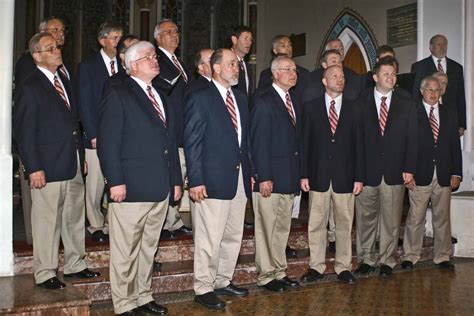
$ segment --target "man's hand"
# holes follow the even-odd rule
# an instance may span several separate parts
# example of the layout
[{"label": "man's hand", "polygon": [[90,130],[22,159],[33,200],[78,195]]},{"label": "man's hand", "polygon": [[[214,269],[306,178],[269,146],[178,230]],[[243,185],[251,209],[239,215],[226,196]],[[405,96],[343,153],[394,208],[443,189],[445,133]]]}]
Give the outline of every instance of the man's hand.
[{"label": "man's hand", "polygon": [[91,144],[93,149],[96,149],[97,145],[97,138],[93,138],[92,140],[91,138]]},{"label": "man's hand", "polygon": [[357,195],[362,191],[363,187],[363,183],[361,182],[354,182],[353,194],[356,195]]},{"label": "man's hand", "polygon": [[254,178],[255,177],[251,177],[251,192],[253,192],[254,188],[254,186],[256,182]]},{"label": "man's hand", "polygon": [[270,181],[265,181],[260,183],[259,186],[259,191],[263,197],[268,197],[271,195],[273,188],[273,182],[269,180]]},{"label": "man's hand", "polygon": [[88,173],[88,166],[87,161],[84,161],[83,177],[84,175],[85,177]]},{"label": "man's hand", "polygon": [[300,182],[300,186],[302,191],[307,192],[310,190],[309,181],[309,179],[301,179]]},{"label": "man's hand", "polygon": [[127,185],[124,184],[120,185],[114,186],[110,188],[110,198],[114,201],[119,203],[123,201],[126,197],[126,186]]},{"label": "man's hand", "polygon": [[451,187],[453,191],[455,191],[459,188],[461,180],[460,178],[456,176],[452,176],[451,179]]},{"label": "man's hand", "polygon": [[189,193],[194,202],[199,203],[203,200],[208,197],[205,185],[199,185],[201,186],[194,187],[189,189]]},{"label": "man's hand", "polygon": [[181,186],[175,186],[174,189],[174,200],[175,202],[179,201],[179,200],[182,196],[182,190]]},{"label": "man's hand", "polygon": [[459,130],[459,135],[460,137],[464,135],[465,129],[463,127],[459,127],[458,132]]},{"label": "man's hand", "polygon": [[411,189],[409,190],[414,190],[416,187],[416,181],[413,177],[413,180],[410,182],[406,184],[405,183],[406,188]]},{"label": "man's hand", "polygon": [[45,174],[43,170],[39,170],[39,171],[34,172],[29,175],[30,187],[31,188],[40,189],[47,185],[46,184]]},{"label": "man's hand", "polygon": [[404,182],[405,186],[406,185],[413,181],[414,178],[413,174],[409,173],[403,173],[402,175]]}]

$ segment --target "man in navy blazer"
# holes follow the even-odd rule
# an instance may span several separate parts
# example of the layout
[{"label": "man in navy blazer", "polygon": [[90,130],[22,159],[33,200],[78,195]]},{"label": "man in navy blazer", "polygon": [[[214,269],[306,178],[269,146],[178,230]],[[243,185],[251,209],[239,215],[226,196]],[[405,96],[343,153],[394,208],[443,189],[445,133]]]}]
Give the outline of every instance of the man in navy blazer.
[{"label": "man in navy blazer", "polygon": [[78,106],[81,117],[81,121],[84,131],[84,139],[86,150],[86,159],[89,164],[89,172],[86,178],[86,210],[87,218],[90,224],[88,228],[93,240],[99,242],[106,242],[108,238],[108,221],[106,216],[102,212],[102,199],[105,187],[104,179],[96,151],[97,143],[98,113],[104,87],[106,81],[112,76],[118,72],[124,71],[117,54],[116,47],[123,34],[123,29],[121,25],[116,23],[106,22],[99,26],[97,37],[101,48],[99,52],[92,55],[80,63],[78,67]]},{"label": "man in navy blazer", "polygon": [[159,72],[155,49],[151,43],[142,41],[129,47],[125,55],[126,66],[130,77],[125,81],[110,88],[102,101],[99,113],[98,135],[98,153],[106,181],[109,197],[110,241],[110,276],[114,312],[118,314],[133,311],[138,308],[143,312],[162,315],[167,313],[166,308],[155,303],[151,287],[154,257],[158,246],[160,231],[166,216],[170,195],[176,202],[181,196],[181,187],[182,183],[172,117],[169,113],[163,96],[151,86],[151,81]]},{"label": "man in navy blazer", "polygon": [[250,134],[252,159],[256,184],[254,189],[253,200],[255,219],[255,232],[257,279],[257,284],[271,291],[281,292],[290,287],[298,287],[299,283],[288,278],[286,274],[287,264],[285,252],[291,225],[291,217],[294,199],[295,195],[299,194],[300,164],[300,140],[301,118],[297,98],[288,91],[297,84],[297,69],[293,60],[288,55],[282,55],[275,58],[271,64],[273,84],[257,94],[252,109]]},{"label": "man in navy blazer", "polygon": [[[364,135],[365,167],[365,175],[364,188],[361,194],[356,198],[357,250],[360,265],[356,273],[365,274],[371,271],[376,264],[380,264],[380,275],[387,278],[391,277],[393,269],[397,263],[395,255],[398,247],[399,230],[403,208],[403,201],[406,185],[411,183],[416,170],[417,148],[417,112],[412,100],[404,96],[399,90],[395,88],[397,63],[395,59],[387,57],[382,59],[375,65],[373,77],[376,85],[372,93],[368,93],[359,99],[359,110]],[[380,243],[378,257],[375,251],[376,234],[378,223],[380,219]]]},{"label": "man in navy blazer", "polygon": [[241,245],[246,203],[251,191],[248,135],[249,123],[248,106],[246,96],[235,88],[230,88],[238,82],[239,65],[237,57],[230,49],[219,49],[214,52],[210,60],[213,78],[209,86],[190,95],[186,102],[185,113],[184,149],[188,171],[190,194],[195,203],[195,212],[193,216],[193,227],[195,244],[194,255],[194,283],[195,301],[209,308],[220,309],[225,308],[225,301],[220,300],[216,295],[248,296],[248,290],[237,287],[231,283]]},{"label": "man in navy blazer", "polygon": [[458,123],[459,135],[462,136],[466,127],[466,101],[464,83],[463,67],[455,61],[447,57],[448,40],[444,35],[438,34],[430,38],[429,48],[432,55],[413,64],[410,72],[415,73],[415,77],[412,94],[413,98],[417,101],[421,101],[422,97],[420,93],[420,86],[421,80],[437,71],[441,71],[447,74],[448,78],[448,85],[446,89],[446,93],[442,96],[444,104],[445,102],[457,117]]},{"label": "man in navy blazer", "polygon": [[[186,87],[193,78],[185,65],[178,57],[175,53],[179,46],[180,42],[180,35],[176,24],[172,20],[166,19],[159,22],[156,26],[154,32],[154,36],[157,46],[156,52],[160,63],[160,74],[153,80],[153,84],[165,94],[170,108],[170,114],[175,118],[175,130],[181,166],[181,172],[184,180],[186,176],[186,168],[183,149],[184,109],[184,95]],[[169,206],[169,210],[165,222],[162,233],[162,238],[168,239],[172,239],[176,238],[176,231],[188,235],[192,235],[192,230],[184,225],[179,212],[179,208],[189,208],[187,192],[182,200]],[[166,85],[159,84],[165,81]]]},{"label": "man in navy blazer", "polygon": [[428,76],[421,81],[421,92],[424,99],[417,104],[418,118],[418,154],[415,180],[409,188],[410,207],[405,227],[404,244],[403,242],[404,254],[402,264],[402,268],[406,270],[412,270],[414,265],[419,261],[423,241],[425,217],[429,201],[431,202],[433,217],[434,243],[434,263],[442,268],[453,269],[454,265],[450,261],[451,248],[450,211],[451,192],[459,187],[462,174],[462,157],[456,115],[444,106],[440,106],[439,101],[441,94],[441,87],[436,77]]},{"label": "man in navy blazer", "polygon": [[310,250],[310,267],[307,273],[302,276],[302,281],[309,282],[322,279],[326,268],[326,254],[327,226],[330,209],[332,204],[335,221],[336,252],[334,269],[340,281],[351,284],[356,282],[351,272],[352,252],[351,232],[354,215],[354,198],[361,192],[364,179],[364,166],[362,133],[359,125],[356,107],[344,98],[344,73],[342,67],[338,65],[334,65],[327,68],[323,74],[323,83],[326,89],[326,94],[317,99],[304,104],[303,117],[303,155],[301,173],[301,189],[309,193],[309,212],[308,235]]},{"label": "man in navy blazer", "polygon": [[59,289],[67,286],[57,278],[60,238],[64,246],[64,276],[89,278],[101,275],[87,269],[85,261],[84,200],[83,201],[84,190],[83,173],[85,172],[84,151],[80,133],[76,103],[70,82],[57,70],[62,63],[61,52],[55,39],[48,33],[38,33],[31,38],[29,46],[36,67],[21,85],[15,99],[15,111],[13,119],[14,132],[18,145],[20,156],[23,162],[25,175],[28,179],[31,186],[34,275],[36,284],[49,289]]}]

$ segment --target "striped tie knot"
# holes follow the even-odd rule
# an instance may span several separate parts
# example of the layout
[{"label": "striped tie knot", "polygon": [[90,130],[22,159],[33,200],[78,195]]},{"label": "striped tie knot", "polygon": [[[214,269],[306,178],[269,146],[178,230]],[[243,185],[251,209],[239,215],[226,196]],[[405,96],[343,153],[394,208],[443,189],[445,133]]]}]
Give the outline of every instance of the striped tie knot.
[{"label": "striped tie knot", "polygon": [[441,62],[442,62],[442,59],[438,59],[437,62],[437,67],[438,71],[445,73],[443,72],[445,72]]},{"label": "striped tie knot", "polygon": [[172,61],[173,63],[180,73],[182,77],[186,84],[188,81],[188,79],[186,74],[183,69],[181,65],[178,61],[175,55],[172,55]]},{"label": "striped tie knot", "polygon": [[114,60],[111,60],[110,63],[111,70],[111,74],[114,75],[116,72],[115,68],[115,64]]},{"label": "striped tie knot", "polygon": [[55,89],[63,101],[68,110],[72,110],[71,109],[70,105],[67,99],[64,91],[62,86],[59,81],[58,77],[55,75],[53,80]]},{"label": "striped tie knot", "polygon": [[336,111],[335,104],[336,103],[335,100],[331,100],[330,104],[329,115],[329,121],[332,134],[334,136],[337,128],[338,120],[338,115]]}]

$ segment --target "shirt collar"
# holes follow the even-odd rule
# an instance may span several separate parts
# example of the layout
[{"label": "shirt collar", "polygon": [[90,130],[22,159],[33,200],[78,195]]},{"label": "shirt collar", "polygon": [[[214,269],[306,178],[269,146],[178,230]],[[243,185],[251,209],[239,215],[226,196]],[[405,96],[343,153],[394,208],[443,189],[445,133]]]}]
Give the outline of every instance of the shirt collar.
[{"label": "shirt collar", "polygon": [[386,104],[388,104],[390,103],[393,92],[393,90],[391,90],[386,94],[385,95],[380,92],[375,88],[374,89],[374,98],[375,96],[376,100],[380,100],[383,96],[387,97]]},{"label": "shirt collar", "polygon": [[49,81],[53,82],[54,80],[54,75],[55,77],[57,72],[54,73],[54,74],[47,69],[43,67],[39,66],[36,67],[47,77]]},{"label": "shirt collar", "polygon": [[114,56],[115,57],[111,59],[105,52],[102,47],[100,50],[100,53],[104,61],[109,65],[110,65],[110,61],[114,61],[115,65],[117,64],[116,57]]},{"label": "shirt collar", "polygon": [[173,53],[171,53],[165,49],[159,46],[158,47],[172,62],[172,57],[176,55]]}]

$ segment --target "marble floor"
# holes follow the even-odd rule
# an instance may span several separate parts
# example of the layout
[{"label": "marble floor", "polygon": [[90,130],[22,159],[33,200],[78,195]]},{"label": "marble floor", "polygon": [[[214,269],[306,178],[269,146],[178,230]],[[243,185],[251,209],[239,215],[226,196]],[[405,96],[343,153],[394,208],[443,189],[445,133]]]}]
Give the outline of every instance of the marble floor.
[{"label": "marble floor", "polygon": [[[358,278],[356,285],[346,285],[336,281],[334,275],[328,276],[320,283],[304,285],[297,289],[287,291],[283,294],[276,294],[259,289],[254,286],[250,287],[252,293],[246,298],[223,297],[228,302],[225,311],[210,311],[192,301],[192,293],[186,293],[157,296],[156,300],[161,303],[165,303],[169,310],[169,315],[322,315],[474,315],[474,259],[452,258],[456,265],[455,271],[448,271],[437,268],[430,262],[422,263],[412,272],[397,271],[391,279],[386,280],[379,277],[375,274],[366,278]],[[91,316],[106,316],[113,315],[111,302],[92,305]]]}]

